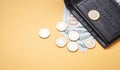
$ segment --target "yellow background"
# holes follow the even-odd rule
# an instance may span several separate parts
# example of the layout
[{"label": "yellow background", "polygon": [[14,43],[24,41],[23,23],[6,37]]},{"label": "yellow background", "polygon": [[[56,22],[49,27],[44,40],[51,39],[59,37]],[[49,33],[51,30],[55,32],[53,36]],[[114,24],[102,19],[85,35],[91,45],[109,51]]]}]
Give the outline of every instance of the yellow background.
[{"label": "yellow background", "polygon": [[[56,23],[60,21],[61,21],[63,13],[63,0],[0,0],[0,70],[120,70],[120,40],[116,41],[111,47],[107,49],[103,49],[98,43],[95,49],[88,50],[87,52],[83,53],[80,51],[73,53],[69,52],[66,48],[59,48],[55,45],[55,41],[57,37],[62,37],[56,29]],[[51,36],[47,39],[43,39],[39,38],[38,33],[39,29],[44,27],[50,29],[51,33]]]}]

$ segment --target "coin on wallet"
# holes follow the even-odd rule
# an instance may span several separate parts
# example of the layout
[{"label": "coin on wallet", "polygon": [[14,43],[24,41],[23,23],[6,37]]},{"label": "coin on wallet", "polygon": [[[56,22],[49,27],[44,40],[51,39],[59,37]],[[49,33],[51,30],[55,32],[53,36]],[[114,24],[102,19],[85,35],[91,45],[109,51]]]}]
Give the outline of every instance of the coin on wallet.
[{"label": "coin on wallet", "polygon": [[56,45],[61,48],[63,48],[67,43],[65,38],[61,37],[59,38],[57,38],[56,41]]},{"label": "coin on wallet", "polygon": [[67,28],[67,24],[64,22],[59,22],[58,24],[57,22],[56,29],[59,31],[65,31]]},{"label": "coin on wallet", "polygon": [[92,10],[88,12],[88,17],[92,20],[98,20],[100,17],[100,13],[96,10]]},{"label": "coin on wallet", "polygon": [[50,32],[47,28],[43,28],[39,30],[39,36],[44,39],[49,37],[50,36]]}]

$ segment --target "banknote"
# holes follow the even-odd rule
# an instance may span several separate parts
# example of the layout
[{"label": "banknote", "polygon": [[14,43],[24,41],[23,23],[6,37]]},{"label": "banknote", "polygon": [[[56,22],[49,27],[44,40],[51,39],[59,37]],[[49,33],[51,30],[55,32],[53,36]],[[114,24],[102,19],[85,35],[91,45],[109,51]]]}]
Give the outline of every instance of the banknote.
[{"label": "banknote", "polygon": [[64,7],[63,19],[63,23],[64,21],[68,26],[69,27],[65,30],[67,31],[61,32],[67,39],[68,37],[69,30],[70,31],[77,31],[79,33],[80,37],[78,41],[75,41],[78,43],[79,47],[79,49],[83,52],[87,51],[87,49],[84,44],[84,40],[90,37],[91,35],[90,34],[78,20],[68,11],[66,7]]},{"label": "banknote", "polygon": [[80,27],[78,26],[83,27],[83,25],[78,21],[77,20],[67,9],[66,13],[67,11],[67,21],[68,27],[75,28]]}]

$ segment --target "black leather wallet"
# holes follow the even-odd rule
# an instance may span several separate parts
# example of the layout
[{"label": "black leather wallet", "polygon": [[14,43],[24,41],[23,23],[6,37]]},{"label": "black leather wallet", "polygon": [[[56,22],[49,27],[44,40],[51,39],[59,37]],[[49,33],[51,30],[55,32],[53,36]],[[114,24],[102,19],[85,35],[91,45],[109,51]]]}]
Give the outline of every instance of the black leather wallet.
[{"label": "black leather wallet", "polygon": [[[66,6],[71,13],[81,22],[86,29],[90,32],[92,36],[94,36],[97,41],[105,48],[107,47],[113,42],[120,37],[120,7],[115,0],[64,0]],[[88,15],[89,11],[92,11],[90,10],[95,10],[99,12],[100,16],[98,20],[91,20]]]}]

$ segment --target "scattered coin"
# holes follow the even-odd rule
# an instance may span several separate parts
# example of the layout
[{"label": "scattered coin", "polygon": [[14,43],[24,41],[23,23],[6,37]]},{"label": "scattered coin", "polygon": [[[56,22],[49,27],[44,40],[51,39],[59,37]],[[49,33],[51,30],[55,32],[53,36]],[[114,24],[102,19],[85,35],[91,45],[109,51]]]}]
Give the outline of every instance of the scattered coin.
[{"label": "scattered coin", "polygon": [[67,47],[69,51],[74,52],[76,52],[79,48],[77,43],[75,42],[69,42]]},{"label": "scattered coin", "polygon": [[49,37],[50,36],[50,32],[47,28],[43,28],[39,30],[39,36],[44,39]]},{"label": "scattered coin", "polygon": [[58,31],[65,31],[67,28],[67,24],[64,22],[61,22],[57,23],[56,27]]},{"label": "scattered coin", "polygon": [[80,37],[79,33],[76,31],[69,31],[68,34],[69,39],[72,41],[77,41]]},{"label": "scattered coin", "polygon": [[90,38],[89,38],[85,40],[85,46],[90,49],[94,48],[96,45],[96,41],[94,39]]},{"label": "scattered coin", "polygon": [[58,38],[57,37],[56,44],[57,46],[61,48],[63,48],[66,44],[66,39],[62,37]]}]

